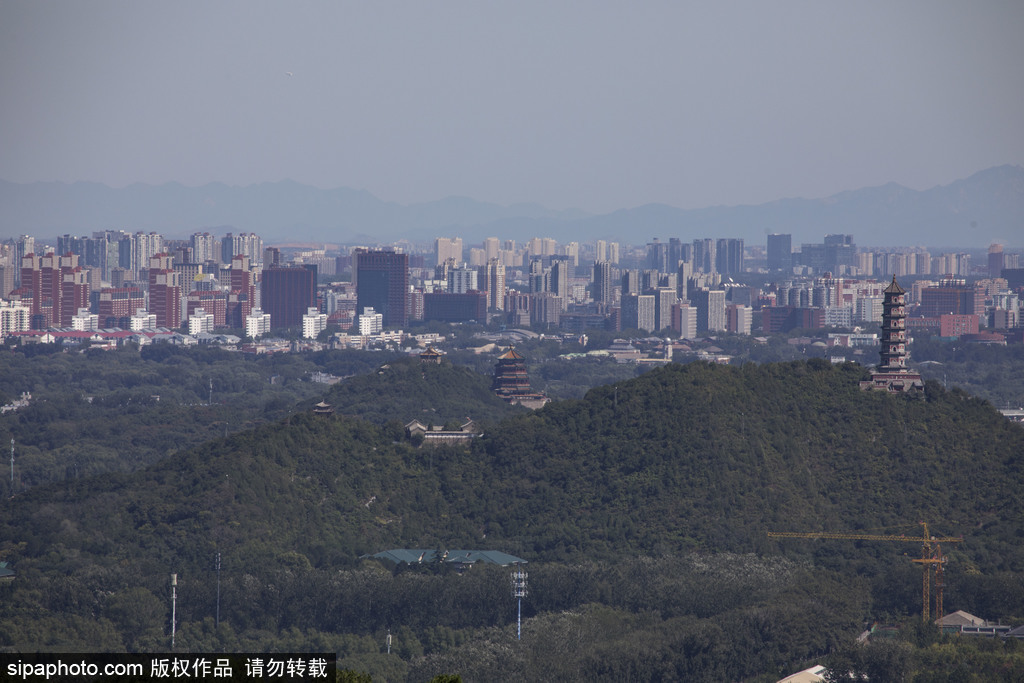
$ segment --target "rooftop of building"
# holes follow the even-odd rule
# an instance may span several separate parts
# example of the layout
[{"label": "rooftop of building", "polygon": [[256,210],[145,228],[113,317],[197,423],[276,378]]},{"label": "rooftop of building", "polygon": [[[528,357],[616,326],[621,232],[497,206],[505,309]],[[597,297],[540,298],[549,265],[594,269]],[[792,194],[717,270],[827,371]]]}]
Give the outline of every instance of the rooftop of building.
[{"label": "rooftop of building", "polygon": [[485,564],[492,564],[503,566],[526,564],[527,560],[497,550],[458,550],[444,551],[438,559],[437,551],[430,549],[392,549],[361,557],[389,561],[397,563],[419,564],[437,562],[444,562],[456,564],[473,564],[479,562]]}]

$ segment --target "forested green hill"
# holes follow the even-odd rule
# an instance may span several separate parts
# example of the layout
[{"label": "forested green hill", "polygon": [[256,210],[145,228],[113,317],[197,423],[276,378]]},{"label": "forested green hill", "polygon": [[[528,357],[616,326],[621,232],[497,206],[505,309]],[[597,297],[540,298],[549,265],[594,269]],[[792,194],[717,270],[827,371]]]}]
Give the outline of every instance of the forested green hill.
[{"label": "forested green hill", "polygon": [[[34,489],[2,503],[0,554],[18,570],[16,581],[0,587],[0,648],[165,650],[167,576],[180,574],[180,642],[187,649],[335,648],[349,664],[391,681],[462,668],[483,677],[503,666],[529,674],[546,670],[638,678],[774,680],[847,642],[868,621],[920,612],[920,571],[908,561],[918,546],[810,541],[769,542],[765,530],[860,530],[899,527],[914,535],[921,519],[941,534],[964,535],[962,547],[951,547],[946,606],[993,618],[1024,619],[1023,500],[1024,430],[1006,421],[989,404],[931,383],[921,398],[859,391],[862,368],[815,361],[757,366],[672,365],[494,425],[470,448],[413,448],[394,422],[381,426],[342,415],[318,416],[305,412],[179,453],[134,474],[89,478]],[[358,555],[400,547],[493,548],[530,560],[529,644],[515,651],[504,644],[513,616],[505,571],[480,567],[458,577],[436,566],[389,573]],[[381,401],[427,390],[433,371],[384,373],[363,380]],[[479,380],[438,368],[443,394],[474,397]],[[401,627],[405,649],[399,660],[386,658],[378,650],[385,629]],[[222,625],[215,629],[213,556],[223,557]],[[569,645],[580,632],[593,634],[589,642]],[[346,392],[338,388],[333,399],[345,406]]]},{"label": "forested green hill", "polygon": [[324,398],[340,414],[364,419],[381,424],[391,421],[398,421],[404,425],[415,418],[427,425],[460,425],[469,419],[482,423],[496,423],[506,416],[525,413],[528,409],[510,405],[496,396],[491,389],[492,376],[479,373],[467,367],[452,364],[446,360],[443,364],[423,364],[417,357],[393,359],[370,372],[334,385]]},{"label": "forested green hill", "polygon": [[[363,374],[397,356],[393,354],[338,351],[304,354],[248,355],[209,347],[183,348],[161,343],[140,348],[64,352],[55,344],[34,344],[16,348],[0,347],[0,402],[9,402],[27,391],[33,397],[28,406],[0,416],[0,426],[5,452],[13,438],[16,445],[15,492],[46,483],[111,472],[131,472],[206,441],[283,417],[305,398],[323,396],[328,386],[310,381],[310,373],[321,371],[340,376]],[[0,478],[0,496],[11,495],[10,477]]]}]

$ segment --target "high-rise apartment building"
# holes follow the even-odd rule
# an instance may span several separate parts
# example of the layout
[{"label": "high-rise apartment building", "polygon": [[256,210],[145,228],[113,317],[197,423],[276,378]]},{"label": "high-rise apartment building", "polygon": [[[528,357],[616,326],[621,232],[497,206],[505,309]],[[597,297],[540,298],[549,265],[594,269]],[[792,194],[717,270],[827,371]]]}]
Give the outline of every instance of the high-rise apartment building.
[{"label": "high-rise apartment building", "polygon": [[693,265],[694,271],[699,271],[705,273],[714,273],[717,260],[716,255],[716,243],[714,239],[707,238],[693,240],[692,244],[693,250]]},{"label": "high-rise apartment building", "polygon": [[452,269],[448,272],[447,283],[447,293],[452,294],[464,294],[470,291],[476,291],[480,290],[478,283],[478,272],[476,268],[462,267],[457,267]]},{"label": "high-rise apartment building", "polygon": [[729,304],[726,308],[726,331],[732,333],[750,336],[752,327],[752,307],[738,304]]},{"label": "high-rise apartment building", "polygon": [[18,270],[17,266],[9,263],[0,266],[0,299],[6,299],[11,292],[16,288],[16,282],[18,278],[16,274]]},{"label": "high-rise apartment building", "polygon": [[89,276],[89,272],[77,264],[77,255],[68,255],[61,258],[61,288],[59,314],[59,326],[64,327],[72,326],[74,316],[83,308],[89,309],[90,294],[91,290]]},{"label": "high-rise apartment building", "polygon": [[192,258],[195,263],[204,263],[208,261],[212,261],[217,263],[221,263],[221,245],[216,236],[207,232],[198,233],[191,234],[190,241],[190,245],[192,249]]},{"label": "high-rise apartment building", "polygon": [[656,331],[655,315],[656,299],[654,295],[646,294],[623,294],[621,300],[621,323],[622,329],[635,329],[650,332]]},{"label": "high-rise apartment building", "polygon": [[567,261],[561,260],[552,262],[550,274],[549,286],[549,290],[562,300],[563,312],[567,309],[569,299],[572,265]]},{"label": "high-rise apartment building", "polygon": [[148,310],[156,317],[156,326],[171,329],[179,328],[182,322],[181,305],[182,297],[181,274],[173,269],[173,259],[169,254],[161,253],[150,257],[148,266],[149,300]]},{"label": "high-rise apartment building", "polygon": [[676,287],[660,287],[652,291],[655,298],[655,309],[654,326],[652,331],[658,331],[666,328],[670,328],[672,324],[672,309],[677,301]]},{"label": "high-rise apartment building", "polygon": [[14,264],[17,269],[15,279],[15,287],[23,286],[21,279],[21,273],[20,271],[22,260],[25,256],[35,253],[35,238],[28,235],[21,235],[17,240],[15,244]]},{"label": "high-rise apartment building", "polygon": [[612,270],[611,263],[606,260],[599,260],[595,262],[593,269],[593,292],[592,296],[595,302],[607,306],[611,306],[613,302],[613,293]]},{"label": "high-rise apartment building", "polygon": [[574,268],[579,265],[579,254],[580,246],[578,242],[571,242],[563,246],[564,255],[568,257],[568,261],[572,266]]},{"label": "high-rise apartment building", "polygon": [[721,274],[730,275],[742,273],[744,269],[744,242],[742,239],[730,238],[717,239],[716,246],[716,271]]},{"label": "high-rise apartment building", "polygon": [[203,311],[205,315],[212,315],[212,326],[217,327],[226,327],[228,323],[228,309],[229,293],[221,290],[193,290],[187,295],[186,304],[186,316],[190,321],[193,315],[199,315],[198,311]]},{"label": "high-rise apartment building", "polygon": [[260,264],[263,256],[263,243],[261,238],[253,233],[241,233],[237,235],[228,232],[221,240],[221,263],[232,263],[235,256],[245,256],[253,266]]},{"label": "high-rise apartment building", "polygon": [[688,301],[682,300],[673,305],[672,311],[672,331],[681,338],[688,339],[694,339],[697,335],[697,312],[696,308],[690,305]]},{"label": "high-rise apartment building", "polygon": [[130,320],[137,310],[145,307],[145,294],[139,289],[134,287],[112,288],[102,288],[99,293],[98,312],[98,323],[100,328],[105,329],[113,328],[130,329]]},{"label": "high-rise apartment building", "polygon": [[256,283],[255,274],[250,266],[251,262],[249,258],[241,253],[232,258],[230,268],[228,272],[229,290],[225,316],[227,327],[239,329],[245,327],[247,318],[257,306],[256,297]]},{"label": "high-rise apartment building", "polygon": [[357,296],[357,311],[361,314],[365,308],[371,307],[382,315],[383,325],[387,327],[405,327],[408,323],[409,277],[408,258],[407,254],[384,250],[361,250],[356,251],[355,272],[354,276]]},{"label": "high-rise apartment building", "polygon": [[31,329],[31,314],[30,307],[17,302],[0,300],[0,339],[2,339],[12,332],[26,331]]},{"label": "high-rise apartment building", "polygon": [[848,234],[829,234],[824,237],[825,261],[825,270],[835,273],[845,272],[848,268],[856,265],[856,247],[853,240],[853,236]]},{"label": "high-rise apartment building", "polygon": [[484,246],[485,258],[489,261],[492,259],[496,259],[499,257],[500,245],[500,240],[496,237],[489,237],[484,240]]},{"label": "high-rise apartment building", "polygon": [[921,291],[921,303],[919,311],[922,316],[928,318],[937,318],[944,314],[967,314],[979,315],[984,312],[984,291],[966,284],[965,280],[953,278],[941,280],[938,287],[924,287]]},{"label": "high-rise apartment building", "polygon": [[274,325],[277,329],[298,327],[303,324],[303,316],[311,307],[316,308],[316,293],[317,271],[315,265],[303,265],[299,266],[272,267],[263,270],[260,284],[261,296],[260,302],[262,310],[271,316]]},{"label": "high-rise apartment building", "polygon": [[487,292],[487,307],[492,310],[504,310],[504,300],[506,288],[506,280],[505,265],[496,257],[489,259],[486,265],[481,267],[479,277],[483,282],[484,288]]},{"label": "high-rise apartment building", "polygon": [[633,269],[621,271],[621,295],[623,296],[640,293],[642,289],[640,271]]},{"label": "high-rise apartment building", "polygon": [[668,259],[668,273],[672,273],[676,272],[681,262],[692,260],[692,244],[683,243],[679,238],[670,238],[669,242]]},{"label": "high-rise apartment building", "polygon": [[40,257],[30,253],[21,258],[21,287],[11,293],[31,310],[31,324],[33,329],[46,329],[52,326],[70,327],[72,319],[79,309],[89,305],[90,283],[89,272],[79,265],[78,255],[70,253],[60,256],[52,252]]},{"label": "high-rise apartment building", "polygon": [[526,246],[529,257],[534,258],[545,256],[552,256],[556,254],[557,248],[557,242],[551,238],[540,238],[534,237],[529,240]]},{"label": "high-rise apartment building", "polygon": [[990,245],[988,252],[988,271],[989,277],[994,278],[1001,277],[1001,273],[1004,266],[1004,253],[1002,244],[995,243]]},{"label": "high-rise apartment building", "polygon": [[456,264],[461,264],[463,261],[463,246],[462,239],[458,237],[454,238],[442,238],[435,239],[435,264],[441,264],[450,259]]},{"label": "high-rise apartment building", "polygon": [[124,264],[124,253],[121,254],[120,265],[131,270],[134,278],[138,278],[142,270],[148,267],[150,258],[158,254],[164,253],[163,238],[160,234],[153,232],[146,233],[137,231],[135,234],[127,237],[131,244],[128,264]]},{"label": "high-rise apartment building", "polygon": [[536,258],[530,261],[528,275],[529,289],[530,293],[536,294],[549,291],[550,269],[544,267],[544,263],[542,258]]},{"label": "high-rise apartment building", "polygon": [[701,288],[691,292],[690,300],[697,310],[697,328],[699,332],[726,331],[726,302],[724,290],[712,290]]},{"label": "high-rise apartment building", "polygon": [[654,238],[652,242],[646,244],[646,260],[647,268],[655,270],[661,273],[671,272],[675,268],[675,264],[670,264],[669,253],[669,244],[663,243],[657,238]]}]

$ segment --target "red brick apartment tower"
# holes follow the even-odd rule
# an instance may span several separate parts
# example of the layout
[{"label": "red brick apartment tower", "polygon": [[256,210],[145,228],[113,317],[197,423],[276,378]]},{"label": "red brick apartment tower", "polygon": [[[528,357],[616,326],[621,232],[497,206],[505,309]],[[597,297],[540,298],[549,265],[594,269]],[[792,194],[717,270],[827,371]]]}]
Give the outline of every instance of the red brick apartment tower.
[{"label": "red brick apartment tower", "polygon": [[149,258],[149,312],[156,316],[156,326],[175,330],[181,326],[181,300],[182,296],[181,283],[181,273],[173,270],[173,259],[169,254],[161,253]]},{"label": "red brick apartment tower", "polygon": [[883,306],[880,354],[880,363],[872,373],[871,380],[861,383],[861,388],[883,389],[892,392],[908,392],[924,389],[920,374],[907,370],[906,363],[908,356],[907,348],[906,313],[906,290],[900,287],[893,276],[892,282],[883,292]]},{"label": "red brick apartment tower", "polygon": [[72,266],[64,267],[64,261],[77,262],[77,256],[72,260],[69,255],[61,258],[62,265],[61,273],[60,317],[59,326],[64,327],[71,327],[73,318],[81,308],[90,308],[90,294],[89,273],[76,263]]},{"label": "red brick apartment tower", "polygon": [[101,288],[99,295],[98,313],[99,317],[99,327],[104,328],[113,328],[130,329],[130,319],[139,308],[145,308],[145,299],[143,293],[134,287],[117,288]]},{"label": "red brick apartment tower", "polygon": [[232,258],[230,268],[230,290],[226,310],[226,323],[229,328],[244,329],[246,319],[255,307],[255,296],[256,292],[255,279],[255,273],[252,272],[248,256],[239,254]]},{"label": "red brick apartment tower", "polygon": [[41,258],[33,253],[21,257],[21,290],[23,299],[30,308],[30,313],[34,316],[39,314],[39,297],[41,293],[42,281]]}]

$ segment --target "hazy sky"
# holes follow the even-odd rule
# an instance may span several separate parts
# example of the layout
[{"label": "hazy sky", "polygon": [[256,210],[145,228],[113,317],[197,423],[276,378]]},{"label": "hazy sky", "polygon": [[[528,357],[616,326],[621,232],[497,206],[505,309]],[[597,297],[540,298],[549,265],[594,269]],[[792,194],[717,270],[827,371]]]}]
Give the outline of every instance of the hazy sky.
[{"label": "hazy sky", "polygon": [[726,1],[608,2],[594,1],[241,2],[0,0],[0,178],[14,182],[96,180],[119,188],[132,182],[237,185],[291,179],[324,188],[350,186],[402,204],[458,195],[504,204],[521,202],[604,211],[658,201],[683,208],[758,203],[786,197],[816,197],[894,181],[919,190],[947,183],[996,164],[1024,164],[1024,2]]}]

